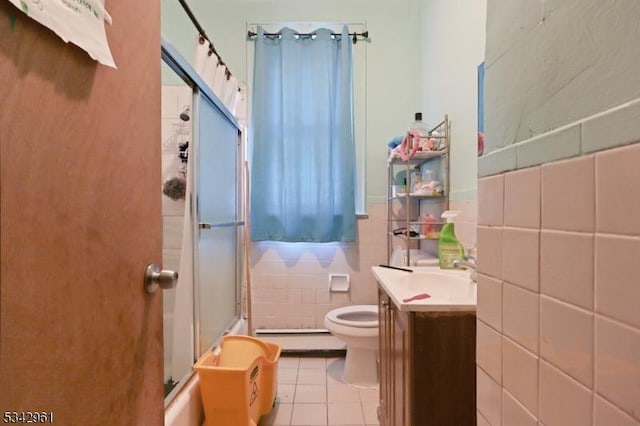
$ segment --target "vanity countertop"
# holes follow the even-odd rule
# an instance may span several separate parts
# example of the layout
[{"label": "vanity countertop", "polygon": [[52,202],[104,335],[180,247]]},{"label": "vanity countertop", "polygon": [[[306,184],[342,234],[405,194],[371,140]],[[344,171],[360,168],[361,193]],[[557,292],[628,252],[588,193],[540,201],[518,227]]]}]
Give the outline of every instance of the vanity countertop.
[{"label": "vanity countertop", "polygon": [[[477,284],[471,281],[469,271],[461,270],[443,270],[436,266],[409,267],[411,272],[377,266],[373,266],[371,271],[381,287],[389,296],[399,310],[413,312],[475,311],[477,298]],[[407,299],[419,294],[428,294],[427,298],[409,301]]]}]

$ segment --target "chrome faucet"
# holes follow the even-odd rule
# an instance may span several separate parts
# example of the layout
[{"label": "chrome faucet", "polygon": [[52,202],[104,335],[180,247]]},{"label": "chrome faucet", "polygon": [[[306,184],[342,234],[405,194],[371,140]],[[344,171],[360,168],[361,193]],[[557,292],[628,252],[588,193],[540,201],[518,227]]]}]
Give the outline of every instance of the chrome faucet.
[{"label": "chrome faucet", "polygon": [[466,254],[466,259],[457,259],[453,261],[454,268],[459,269],[470,269],[470,278],[472,282],[477,282],[476,264],[476,257],[470,254]]}]

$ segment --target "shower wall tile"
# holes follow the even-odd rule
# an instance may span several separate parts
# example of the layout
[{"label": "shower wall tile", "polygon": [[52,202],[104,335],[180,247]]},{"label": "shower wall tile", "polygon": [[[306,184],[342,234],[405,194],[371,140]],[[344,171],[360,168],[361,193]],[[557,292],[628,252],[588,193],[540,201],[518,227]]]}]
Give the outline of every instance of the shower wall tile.
[{"label": "shower wall tile", "polygon": [[164,216],[163,221],[163,247],[170,249],[181,249],[182,245],[182,234],[184,222],[183,217],[179,216]]},{"label": "shower wall tile", "polygon": [[[596,202],[597,232],[640,236],[640,221],[632,219],[640,217],[640,169],[640,143],[630,146],[607,151],[596,154]],[[640,111],[640,104],[636,110]],[[640,134],[636,137],[640,139]]]},{"label": "shower wall tile", "polygon": [[639,366],[640,342],[640,330],[602,317],[597,315],[595,325],[595,391],[627,413],[640,420],[640,370]]},{"label": "shower wall tile", "polygon": [[182,163],[181,162],[178,157],[177,152],[173,150],[169,151],[162,151],[162,181],[163,183],[167,180],[172,178],[178,175],[178,170]]},{"label": "shower wall tile", "polygon": [[167,118],[178,118],[180,112],[179,109],[181,102],[181,94],[184,90],[184,86],[174,85],[163,85],[161,91],[161,106],[162,104],[161,113],[162,117]]},{"label": "shower wall tile", "polygon": [[589,388],[593,388],[593,313],[553,299],[542,297],[541,304],[540,357],[556,366]]},{"label": "shower wall tile", "polygon": [[640,289],[638,269],[637,264],[640,251],[640,237],[629,237],[602,235],[597,234],[596,239],[596,248],[595,265],[596,277],[595,281],[596,303],[596,311],[610,317],[640,328]]},{"label": "shower wall tile", "polygon": [[541,233],[540,257],[540,289],[542,293],[593,311],[594,299],[594,270],[593,266],[594,256],[594,234],[582,233],[574,233],[555,231],[543,231]]},{"label": "shower wall tile", "polygon": [[163,216],[179,216],[182,221],[184,217],[185,205],[185,200],[173,200],[165,196],[162,196],[162,208]]},{"label": "shower wall tile", "polygon": [[542,202],[541,206],[542,212],[541,223],[543,229],[550,229],[583,232],[594,232],[595,228],[595,170],[593,154],[573,159],[546,164],[542,166],[541,173],[542,190],[541,195]]},{"label": "shower wall tile", "polygon": [[546,426],[587,425],[592,424],[592,392],[584,386],[545,361],[540,361],[540,407],[539,420]]},{"label": "shower wall tile", "polygon": [[181,249],[172,249],[166,248],[168,249],[163,249],[163,262],[162,264],[164,269],[174,270],[180,272],[180,267]]}]

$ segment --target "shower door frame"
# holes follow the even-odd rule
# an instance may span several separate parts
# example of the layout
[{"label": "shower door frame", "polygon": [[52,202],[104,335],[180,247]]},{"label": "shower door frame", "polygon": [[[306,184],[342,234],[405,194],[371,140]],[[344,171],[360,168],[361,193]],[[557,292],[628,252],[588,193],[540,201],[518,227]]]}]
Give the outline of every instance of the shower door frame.
[{"label": "shower door frame", "polygon": [[[192,224],[191,230],[193,254],[192,270],[193,275],[193,310],[193,344],[192,351],[194,364],[205,351],[219,344],[221,338],[241,320],[242,310],[241,304],[242,298],[241,294],[242,266],[244,261],[243,238],[244,227],[243,214],[244,210],[242,188],[242,128],[231,112],[222,103],[188,62],[163,35],[161,41],[161,60],[179,76],[192,90],[192,110],[193,130],[189,156],[190,166],[190,172],[188,178],[192,181],[191,190],[185,202],[189,203],[189,213]],[[200,99],[203,95],[213,105],[236,130],[235,157],[235,169],[236,209],[235,220],[231,223],[224,223],[225,227],[231,226],[236,229],[235,284],[235,315],[229,322],[224,330],[218,336],[211,336],[212,344],[205,347],[201,344],[200,338],[201,324],[200,292],[199,238],[201,221],[198,212],[198,180],[199,176],[198,163],[198,155],[200,137],[199,132],[199,107]],[[165,398],[165,406],[170,403],[180,391],[184,384],[189,380],[186,376],[178,386]],[[192,369],[189,376],[196,371]]]}]

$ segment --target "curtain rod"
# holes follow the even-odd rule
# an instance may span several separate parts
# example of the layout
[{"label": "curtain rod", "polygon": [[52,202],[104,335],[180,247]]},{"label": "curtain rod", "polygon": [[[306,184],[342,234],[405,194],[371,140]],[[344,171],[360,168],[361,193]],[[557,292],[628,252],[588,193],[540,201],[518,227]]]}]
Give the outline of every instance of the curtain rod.
[{"label": "curtain rod", "polygon": [[232,74],[228,67],[224,62],[220,54],[218,53],[213,44],[206,34],[204,30],[193,13],[188,5],[187,6],[186,0],[178,0],[181,5],[192,22],[196,28],[199,34],[199,43],[204,44],[206,40],[209,44],[209,56],[214,53],[218,59],[218,64],[224,66],[225,66],[225,71],[226,79],[229,80]]},{"label": "curtain rod", "polygon": [[[358,37],[360,37],[363,39],[368,40],[369,35],[369,31],[365,31],[361,33],[353,32],[355,33],[349,33],[349,37],[350,35],[354,44],[357,43]],[[252,39],[257,37],[257,33],[250,30],[247,33],[247,38]],[[317,34],[315,33],[296,33],[296,35],[303,37],[310,37]],[[267,36],[279,36],[280,32],[270,33],[265,32],[264,35]],[[332,33],[331,36],[337,36],[342,35],[339,33]]]}]

